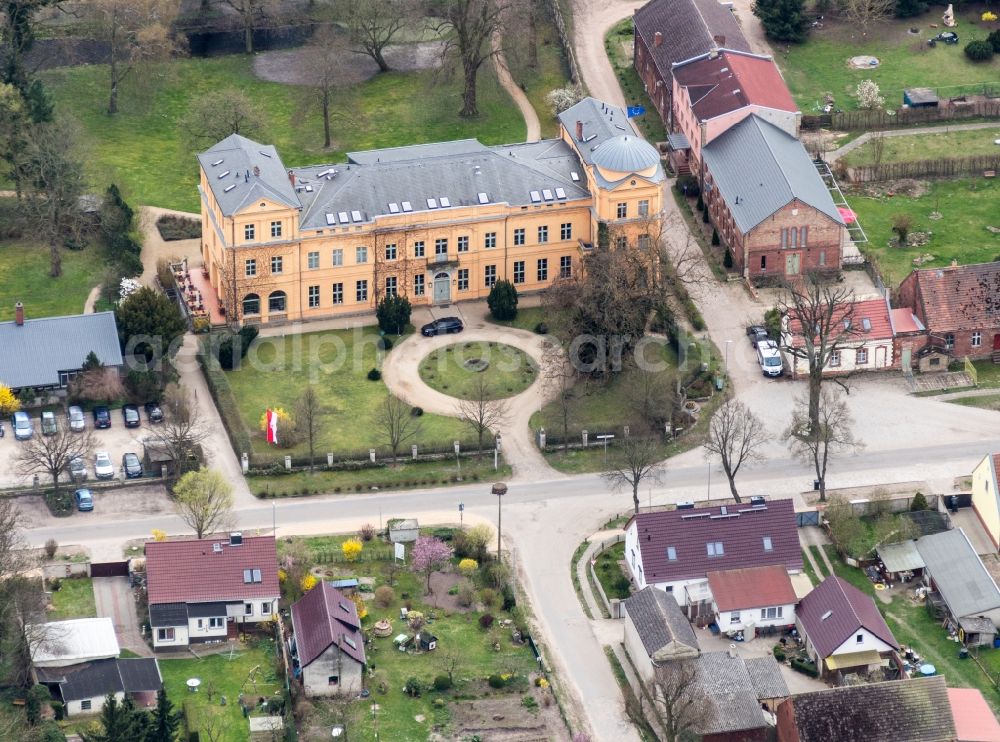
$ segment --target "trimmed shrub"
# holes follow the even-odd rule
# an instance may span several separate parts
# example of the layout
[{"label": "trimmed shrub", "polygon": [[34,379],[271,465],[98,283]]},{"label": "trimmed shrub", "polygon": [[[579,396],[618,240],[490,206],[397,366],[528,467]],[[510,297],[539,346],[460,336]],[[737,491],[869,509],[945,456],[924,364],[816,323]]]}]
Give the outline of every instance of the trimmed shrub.
[{"label": "trimmed shrub", "polygon": [[410,415],[414,417],[418,417],[423,416],[424,412],[423,408],[419,406],[411,407]]},{"label": "trimmed shrub", "polygon": [[493,285],[488,296],[487,301],[491,316],[495,319],[501,321],[511,321],[517,316],[518,294],[514,284],[506,280],[499,280]]},{"label": "trimmed shrub", "polygon": [[783,648],[780,644],[776,644],[773,648],[773,654],[776,661],[780,663],[785,661],[786,657],[786,654]]},{"label": "trimmed shrub", "polygon": [[389,351],[393,346],[393,342],[389,336],[380,336],[377,341],[377,349],[384,351]]},{"label": "trimmed shrub", "polygon": [[913,498],[910,505],[910,511],[922,511],[928,509],[928,503],[926,498],[923,493],[918,491]]},{"label": "trimmed shrub", "polygon": [[797,657],[791,660],[791,666],[793,670],[814,678],[819,676],[818,670],[814,662]]},{"label": "trimmed shrub", "polygon": [[441,692],[449,690],[452,686],[452,681],[447,674],[442,674],[435,677],[433,683],[434,690]]},{"label": "trimmed shrub", "polygon": [[392,587],[386,586],[379,586],[374,593],[375,604],[384,609],[389,607],[395,600],[395,593]]},{"label": "trimmed shrub", "polygon": [[488,678],[488,683],[491,688],[497,689],[501,689],[505,687],[507,683],[502,676],[498,673],[492,673]]},{"label": "trimmed shrub", "polygon": [[[720,246],[720,239],[717,230],[713,228],[713,231],[711,239],[711,246]],[[728,249],[727,252],[728,254]]]},{"label": "trimmed shrub", "polygon": [[994,52],[995,53],[1000,54],[1000,30],[994,30],[988,35],[986,40],[991,46]]},{"label": "trimmed shrub", "polygon": [[549,330],[548,325],[544,322],[538,322],[534,328],[534,333],[542,335],[548,334]]},{"label": "trimmed shrub", "polygon": [[982,62],[989,61],[992,57],[994,53],[994,46],[990,41],[984,40],[973,40],[964,47],[964,52],[967,58],[974,62]]},{"label": "trimmed shrub", "polygon": [[420,697],[422,694],[425,688],[423,681],[415,677],[411,677],[406,681],[405,690],[406,694],[411,697]]},{"label": "trimmed shrub", "polygon": [[479,625],[483,630],[487,630],[491,627],[495,620],[494,615],[486,613],[479,617]]},{"label": "trimmed shrub", "polygon": [[382,377],[381,372],[376,368],[372,368],[367,375],[368,380],[373,381],[380,381]]},{"label": "trimmed shrub", "polygon": [[700,192],[699,192],[696,204],[696,209],[699,211],[705,211],[705,204],[702,196]]}]

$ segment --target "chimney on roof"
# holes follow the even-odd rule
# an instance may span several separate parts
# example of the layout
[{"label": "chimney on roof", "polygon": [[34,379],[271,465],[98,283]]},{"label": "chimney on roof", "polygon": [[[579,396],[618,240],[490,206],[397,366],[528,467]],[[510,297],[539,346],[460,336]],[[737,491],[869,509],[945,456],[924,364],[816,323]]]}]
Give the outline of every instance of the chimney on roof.
[{"label": "chimney on roof", "polygon": [[654,32],[654,46],[657,47],[661,46],[663,42],[663,34],[659,31]]},{"label": "chimney on roof", "polygon": [[576,122],[576,137],[578,141],[583,141],[583,129],[584,125],[582,121],[578,120]]},{"label": "chimney on roof", "polygon": [[15,324],[18,326],[23,326],[24,322],[24,307],[22,301],[17,301],[15,305]]},{"label": "chimney on roof", "polygon": [[293,188],[295,187],[296,181],[296,177],[293,171],[292,170],[288,170],[287,174],[290,182]]},{"label": "chimney on roof", "polygon": [[739,657],[736,648],[736,644],[730,644],[728,648],[728,657],[735,659]]},{"label": "chimney on roof", "polygon": [[260,167],[255,165],[253,169],[253,173],[255,177],[259,177],[260,173]]},{"label": "chimney on roof", "polygon": [[726,42],[726,38],[725,35],[713,35],[713,39],[719,48],[724,47]]}]

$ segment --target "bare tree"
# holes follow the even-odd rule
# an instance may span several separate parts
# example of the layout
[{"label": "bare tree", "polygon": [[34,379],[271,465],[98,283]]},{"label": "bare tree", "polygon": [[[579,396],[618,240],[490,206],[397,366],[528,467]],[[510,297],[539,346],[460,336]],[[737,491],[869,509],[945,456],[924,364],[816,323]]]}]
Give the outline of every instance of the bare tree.
[{"label": "bare tree", "polygon": [[219,0],[237,13],[239,25],[244,37],[244,52],[251,55],[254,51],[254,44],[253,35],[256,30],[264,26],[268,20],[269,14],[275,7],[275,0]]},{"label": "bare tree", "polygon": [[574,416],[576,399],[575,388],[577,373],[571,364],[567,362],[562,349],[556,341],[546,341],[543,349],[542,370],[543,384],[559,407],[559,417],[563,443],[563,451],[568,453],[569,435],[569,427]]},{"label": "bare tree", "polygon": [[374,423],[377,429],[388,443],[392,452],[393,463],[397,464],[398,449],[404,444],[415,437],[420,431],[420,419],[413,414],[413,408],[403,400],[390,394],[385,399],[375,414]]},{"label": "bare tree", "polygon": [[697,732],[708,719],[712,711],[712,701],[698,682],[697,666],[693,660],[666,661],[655,668],[651,689],[657,714],[661,720],[667,742],[681,742],[698,736]]},{"label": "bare tree", "polygon": [[501,47],[490,44],[494,34],[502,34],[504,18],[510,5],[509,0],[440,0],[434,4],[434,13],[442,19],[435,29],[446,38],[446,52],[456,54],[462,66],[463,78],[463,104],[460,113],[461,117],[473,117],[478,115],[477,98],[477,79],[479,70]]},{"label": "bare tree", "polygon": [[[215,263],[218,272],[219,290],[219,298],[229,323],[234,329],[238,327],[245,316],[244,301],[250,294],[256,294],[260,303],[267,301],[267,295],[261,295],[263,290],[272,284],[270,268],[272,256],[280,254],[279,248],[263,245],[245,249],[227,248],[221,252],[222,261]],[[254,260],[252,275],[248,275],[247,265],[249,260]]]},{"label": "bare tree", "polygon": [[110,88],[108,114],[118,113],[118,99],[120,85],[141,63],[168,59],[177,47],[171,33],[171,27],[178,14],[180,5],[179,0],[91,0],[90,7],[93,22],[91,30],[92,35],[106,44],[109,58]]},{"label": "bare tree", "polygon": [[410,0],[347,0],[345,9],[347,28],[351,40],[357,48],[356,52],[370,57],[378,65],[380,72],[390,71],[390,67],[384,58],[383,51],[392,41],[393,37],[405,26],[412,14],[413,6]]},{"label": "bare tree", "polygon": [[624,439],[611,460],[609,468],[601,475],[613,490],[618,490],[627,486],[631,487],[635,514],[639,512],[639,489],[642,482],[658,483],[662,480],[664,469],[662,462],[663,453],[657,439],[630,435]]},{"label": "bare tree", "polygon": [[819,485],[820,501],[826,502],[826,476],[830,458],[838,453],[858,451],[864,447],[863,442],[856,438],[853,430],[854,422],[841,392],[835,387],[823,388],[820,399],[818,424],[811,421],[808,399],[799,398],[796,404],[790,425],[784,435],[794,456],[813,467]]},{"label": "bare tree", "polygon": [[64,427],[51,435],[36,435],[21,444],[17,457],[17,469],[20,474],[27,476],[38,474],[50,476],[55,495],[59,495],[60,485],[60,475],[68,471],[70,462],[75,458],[87,459],[93,451],[94,440],[90,430],[80,433],[73,433]]},{"label": "bare tree", "polygon": [[729,482],[731,493],[737,503],[742,502],[734,482],[742,464],[761,458],[759,450],[768,440],[767,430],[762,420],[753,413],[745,403],[730,398],[713,416],[710,423],[708,437],[704,445],[706,452],[719,457]]},{"label": "bare tree", "polygon": [[266,139],[266,118],[262,107],[241,90],[234,88],[224,88],[198,97],[191,103],[181,122],[181,127],[185,130],[193,149],[212,145],[232,134],[238,134],[253,139]]},{"label": "bare tree", "polygon": [[860,28],[863,35],[867,33],[871,26],[892,16],[895,12],[896,0],[842,0],[840,7],[840,12],[843,18],[853,26]]},{"label": "bare tree", "polygon": [[295,424],[298,431],[305,439],[308,445],[310,471],[314,471],[315,451],[316,439],[320,431],[324,418],[329,412],[323,405],[314,385],[309,383],[297,401],[295,415]]},{"label": "bare tree", "polygon": [[[667,424],[672,422],[675,412],[678,408],[678,379],[673,373],[657,372],[643,367],[639,367],[631,376],[632,382],[627,391],[630,419],[634,425],[648,433],[664,431]],[[657,345],[657,349],[662,349],[662,345]]]},{"label": "bare tree", "polygon": [[44,606],[40,604],[42,593],[38,581],[27,577],[36,568],[40,559],[29,549],[24,537],[24,522],[21,512],[13,499],[3,498],[0,502],[0,681],[6,685],[24,686],[31,682],[32,646],[38,647],[39,636],[28,627],[44,625]]},{"label": "bare tree", "polygon": [[470,426],[477,434],[478,444],[478,451],[481,455],[483,451],[483,441],[488,433],[497,432],[500,427],[506,420],[508,412],[508,406],[506,400],[493,398],[493,391],[483,375],[477,375],[473,381],[470,398],[458,401],[458,416],[460,420]]},{"label": "bare tree", "polygon": [[824,370],[843,349],[862,332],[855,318],[854,292],[851,288],[826,282],[820,274],[810,272],[805,275],[801,282],[787,285],[778,307],[787,320],[787,327],[781,343],[782,350],[794,359],[804,360],[808,365],[809,412],[808,419],[811,425],[819,425],[820,395]]},{"label": "bare tree", "polygon": [[330,27],[320,27],[314,34],[303,62],[303,73],[309,87],[305,89],[302,100],[305,110],[319,109],[323,123],[325,148],[330,148],[333,142],[332,131],[332,123],[336,121],[355,121],[360,114],[359,107],[350,103],[351,91],[348,87],[337,88],[348,47],[347,40],[343,34],[334,32]]},{"label": "bare tree", "polygon": [[885,138],[883,132],[873,132],[868,143],[870,147],[873,179],[877,181],[881,179],[882,166],[885,154]]},{"label": "bare tree", "polygon": [[195,532],[198,540],[208,534],[224,530],[232,525],[235,520],[233,509],[234,502],[232,487],[219,472],[209,469],[186,472],[176,484],[173,491],[175,508],[181,519]]},{"label": "bare tree", "polygon": [[174,464],[174,477],[179,477],[189,471],[196,470],[201,464],[204,456],[200,446],[207,438],[210,432],[203,420],[198,408],[188,396],[184,389],[176,385],[171,385],[166,389],[161,407],[164,414],[164,422],[149,427],[150,440],[163,450]]}]

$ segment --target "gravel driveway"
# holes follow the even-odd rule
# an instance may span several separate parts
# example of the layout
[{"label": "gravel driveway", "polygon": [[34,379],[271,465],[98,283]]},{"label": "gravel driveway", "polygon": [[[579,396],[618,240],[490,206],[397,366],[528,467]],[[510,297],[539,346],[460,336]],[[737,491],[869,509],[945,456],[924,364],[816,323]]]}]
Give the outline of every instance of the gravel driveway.
[{"label": "gravel driveway", "polygon": [[125,577],[105,577],[92,579],[98,617],[111,617],[120,646],[144,657],[152,657],[153,653],[142,636],[134,598],[129,587],[129,579]]}]

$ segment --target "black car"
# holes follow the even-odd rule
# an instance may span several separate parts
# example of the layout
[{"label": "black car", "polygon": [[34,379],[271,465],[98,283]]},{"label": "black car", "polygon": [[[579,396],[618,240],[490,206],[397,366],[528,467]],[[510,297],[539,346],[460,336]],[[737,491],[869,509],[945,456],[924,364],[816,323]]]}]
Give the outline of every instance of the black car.
[{"label": "black car", "polygon": [[128,428],[139,427],[140,423],[140,415],[137,405],[125,405],[122,409],[122,414],[125,426]]},{"label": "black car", "polygon": [[756,325],[751,325],[746,328],[746,333],[749,338],[752,345],[756,347],[759,342],[768,339],[768,330],[762,326]]},{"label": "black car", "polygon": [[158,404],[154,402],[146,402],[144,408],[147,419],[150,423],[158,423],[163,422],[164,418],[162,410]]},{"label": "black car", "polygon": [[464,329],[464,325],[461,319],[457,317],[446,317],[435,320],[421,327],[421,335],[428,337],[441,334],[459,333]]},{"label": "black car", "polygon": [[122,462],[122,468],[126,478],[130,479],[137,478],[141,478],[143,473],[141,463],[138,457],[135,453],[128,452],[123,455]]},{"label": "black car", "polygon": [[93,409],[94,427],[100,429],[111,427],[111,418],[109,409],[105,406],[98,406]]}]

